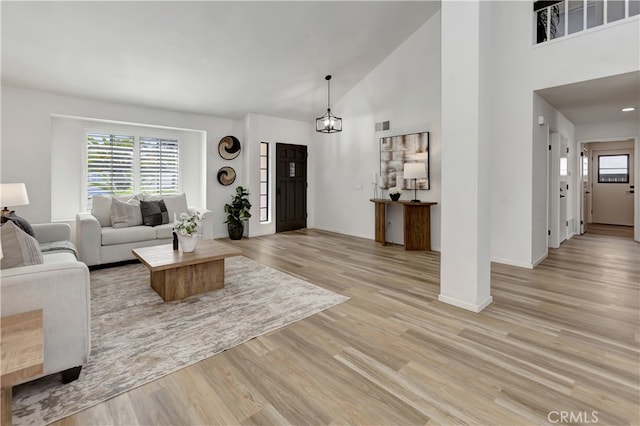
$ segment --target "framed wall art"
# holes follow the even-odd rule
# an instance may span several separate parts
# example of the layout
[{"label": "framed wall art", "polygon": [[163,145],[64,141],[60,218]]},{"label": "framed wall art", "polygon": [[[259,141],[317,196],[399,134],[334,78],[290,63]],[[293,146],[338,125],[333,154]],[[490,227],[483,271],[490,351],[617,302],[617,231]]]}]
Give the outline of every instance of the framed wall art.
[{"label": "framed wall art", "polygon": [[429,132],[423,132],[403,135],[384,137],[380,138],[380,188],[387,189],[395,186],[399,186],[403,189],[414,189],[414,179],[403,179],[404,163],[424,162],[427,177],[415,180],[417,189],[427,190],[430,189],[429,144]]}]

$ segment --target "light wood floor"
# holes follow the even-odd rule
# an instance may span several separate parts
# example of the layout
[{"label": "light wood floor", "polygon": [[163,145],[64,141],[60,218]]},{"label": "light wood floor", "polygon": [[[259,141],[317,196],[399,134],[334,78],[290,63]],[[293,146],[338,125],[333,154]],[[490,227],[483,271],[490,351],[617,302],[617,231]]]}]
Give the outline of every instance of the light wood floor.
[{"label": "light wood floor", "polygon": [[438,302],[439,258],[438,253],[406,252],[399,246],[380,247],[372,241],[313,230],[247,239],[235,243],[249,257],[349,297],[350,301],[239,346],[58,422],[63,425],[132,424],[261,424],[330,425],[349,424],[380,425],[470,424],[503,425],[545,424],[558,419],[561,411],[572,413],[575,422],[607,425],[639,424],[640,246],[631,239],[592,233],[570,239],[533,270],[494,264],[491,271],[494,303],[478,315]]}]

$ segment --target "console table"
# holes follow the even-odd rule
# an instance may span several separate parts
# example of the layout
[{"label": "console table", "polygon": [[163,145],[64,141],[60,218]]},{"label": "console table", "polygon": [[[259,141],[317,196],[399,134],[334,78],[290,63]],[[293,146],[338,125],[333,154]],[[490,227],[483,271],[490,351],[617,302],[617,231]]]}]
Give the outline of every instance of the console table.
[{"label": "console table", "polygon": [[1,406],[2,410],[1,421],[2,426],[12,424],[12,413],[11,409],[12,397],[12,386],[16,383],[37,375],[43,373],[43,331],[42,310],[37,310],[0,318],[1,326],[1,341],[0,345],[1,351]]},{"label": "console table", "polygon": [[414,202],[401,200],[399,201],[393,201],[389,199],[370,199],[371,202],[375,203],[375,241],[386,245],[386,209],[387,205],[395,204],[402,205],[403,209],[404,227],[404,240],[405,250],[431,250],[430,229],[430,206],[438,204],[435,202]]}]

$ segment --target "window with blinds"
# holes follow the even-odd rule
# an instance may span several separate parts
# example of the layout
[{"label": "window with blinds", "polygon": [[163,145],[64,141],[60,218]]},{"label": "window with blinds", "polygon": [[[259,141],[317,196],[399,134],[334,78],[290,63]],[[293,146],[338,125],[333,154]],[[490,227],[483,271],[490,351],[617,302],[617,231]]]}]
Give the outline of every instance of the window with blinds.
[{"label": "window with blinds", "polygon": [[91,211],[91,200],[94,195],[121,195],[142,192],[153,194],[161,194],[178,193],[180,189],[179,168],[179,141],[174,139],[107,134],[91,132],[87,134],[87,209]]},{"label": "window with blinds", "polygon": [[177,140],[173,140],[156,138],[142,137],[140,141],[140,191],[157,194],[176,193],[179,191],[179,149]]},{"label": "window with blinds", "polygon": [[126,194],[133,193],[135,184],[134,167],[135,145],[133,136],[90,133],[87,137],[87,186],[88,208],[91,209],[91,199],[92,195],[115,194]]}]

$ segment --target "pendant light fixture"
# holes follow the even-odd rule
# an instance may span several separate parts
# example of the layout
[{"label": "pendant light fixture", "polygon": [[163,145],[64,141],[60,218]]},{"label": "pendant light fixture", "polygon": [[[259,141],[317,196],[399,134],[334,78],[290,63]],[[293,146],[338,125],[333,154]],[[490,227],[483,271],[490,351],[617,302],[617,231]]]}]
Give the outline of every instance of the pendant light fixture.
[{"label": "pendant light fixture", "polygon": [[328,88],[328,96],[327,111],[323,116],[316,119],[316,131],[323,133],[334,133],[342,131],[342,119],[338,117],[331,113],[330,102],[330,81],[332,77],[331,75],[328,75],[324,78],[327,80]]}]

